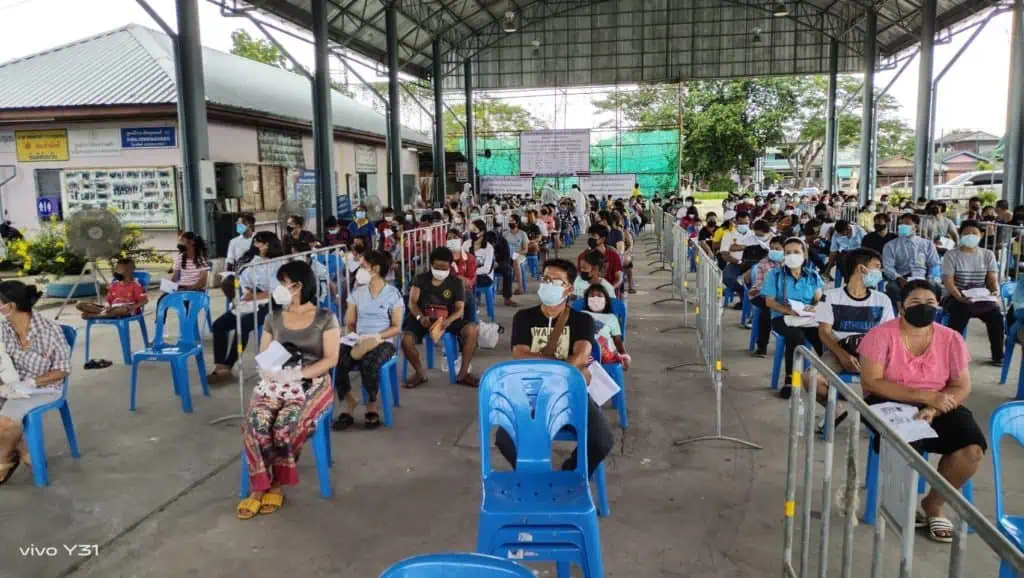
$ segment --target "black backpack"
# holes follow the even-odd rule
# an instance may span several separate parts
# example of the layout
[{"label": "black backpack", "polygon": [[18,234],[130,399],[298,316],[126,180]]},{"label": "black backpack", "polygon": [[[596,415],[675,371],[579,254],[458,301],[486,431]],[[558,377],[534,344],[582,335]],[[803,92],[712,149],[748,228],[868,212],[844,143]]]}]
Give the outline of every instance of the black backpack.
[{"label": "black backpack", "polygon": [[511,252],[510,247],[506,239],[502,235],[498,235],[494,244],[495,254],[495,261],[498,263],[507,263],[511,262]]}]

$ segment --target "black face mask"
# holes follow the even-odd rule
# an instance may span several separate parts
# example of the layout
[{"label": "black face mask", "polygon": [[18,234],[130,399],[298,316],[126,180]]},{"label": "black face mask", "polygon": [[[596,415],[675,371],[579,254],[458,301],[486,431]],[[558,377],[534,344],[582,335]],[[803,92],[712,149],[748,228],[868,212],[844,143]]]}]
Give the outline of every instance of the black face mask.
[{"label": "black face mask", "polygon": [[358,245],[353,245],[352,250],[357,254],[362,254],[365,248],[361,245],[357,244]]},{"label": "black face mask", "polygon": [[904,313],[904,319],[913,326],[920,328],[925,327],[934,322],[936,317],[937,307],[927,304],[919,304],[906,309]]},{"label": "black face mask", "polygon": [[118,272],[114,272],[112,275],[113,280],[116,281],[123,281],[125,277],[124,276],[124,275]]},{"label": "black face mask", "polygon": [[177,246],[177,250],[182,253],[186,252],[187,248],[185,244],[178,244]]},{"label": "black face mask", "polygon": [[598,248],[598,243],[597,239],[589,238],[587,242],[589,248],[594,249]]},{"label": "black face mask", "polygon": [[590,272],[584,272],[580,271],[579,274],[580,278],[584,280],[589,282],[592,278],[592,273]]},{"label": "black face mask", "polygon": [[286,225],[286,228],[287,232],[291,233],[294,229],[295,228],[291,225]]},{"label": "black face mask", "polygon": [[471,241],[475,242],[476,241],[479,239],[479,235],[480,234],[471,232],[470,235],[470,237]]},{"label": "black face mask", "polygon": [[880,224],[875,224],[874,227],[875,231],[880,233],[884,233],[888,228],[888,224],[886,223],[882,223]]}]

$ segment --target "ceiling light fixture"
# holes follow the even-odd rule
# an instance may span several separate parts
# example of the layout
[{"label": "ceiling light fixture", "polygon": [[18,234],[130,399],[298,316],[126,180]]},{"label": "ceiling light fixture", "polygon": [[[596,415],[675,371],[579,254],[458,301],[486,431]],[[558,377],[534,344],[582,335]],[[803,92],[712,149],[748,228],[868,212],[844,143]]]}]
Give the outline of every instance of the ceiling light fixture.
[{"label": "ceiling light fixture", "polygon": [[775,17],[787,17],[790,13],[789,8],[784,4],[780,2],[774,4],[772,8],[772,15]]},{"label": "ceiling light fixture", "polygon": [[509,33],[515,33],[518,29],[515,13],[511,11],[506,11],[504,21],[504,32]]}]

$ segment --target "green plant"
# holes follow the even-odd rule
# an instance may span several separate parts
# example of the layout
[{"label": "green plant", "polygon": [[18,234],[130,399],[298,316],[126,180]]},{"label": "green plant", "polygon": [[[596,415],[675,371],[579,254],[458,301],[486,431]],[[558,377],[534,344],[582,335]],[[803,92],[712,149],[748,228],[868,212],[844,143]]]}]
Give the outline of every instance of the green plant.
[{"label": "green plant", "polygon": [[[70,251],[67,246],[67,239],[64,225],[51,221],[45,225],[35,236],[24,242],[25,246],[16,248],[15,253],[22,258],[22,267],[19,274],[38,274],[60,276],[81,274],[86,264],[86,259]],[[45,277],[40,281],[47,282]]]},{"label": "green plant", "polygon": [[986,189],[978,192],[976,196],[981,200],[982,207],[989,206],[994,206],[1000,197],[994,190]]},{"label": "green plant", "polygon": [[720,201],[725,199],[729,194],[728,192],[722,192],[698,192],[693,195],[697,201]]},{"label": "green plant", "polygon": [[763,170],[764,184],[769,187],[774,184],[780,182],[781,178],[778,172],[771,168],[767,168]]},{"label": "green plant", "polygon": [[906,191],[903,189],[892,189],[892,191],[889,195],[888,200],[889,205],[894,208],[898,208],[908,201],[912,198],[912,192]]},{"label": "green plant", "polygon": [[708,185],[709,190],[714,191],[725,191],[728,193],[732,193],[736,191],[737,183],[728,177],[717,177],[712,179],[711,179]]},{"label": "green plant", "polygon": [[118,258],[130,258],[138,265],[144,263],[166,263],[170,261],[166,256],[150,247],[144,246],[146,240],[138,226],[128,225],[122,228],[122,240],[119,253],[114,257],[109,260],[109,264],[112,269]]}]

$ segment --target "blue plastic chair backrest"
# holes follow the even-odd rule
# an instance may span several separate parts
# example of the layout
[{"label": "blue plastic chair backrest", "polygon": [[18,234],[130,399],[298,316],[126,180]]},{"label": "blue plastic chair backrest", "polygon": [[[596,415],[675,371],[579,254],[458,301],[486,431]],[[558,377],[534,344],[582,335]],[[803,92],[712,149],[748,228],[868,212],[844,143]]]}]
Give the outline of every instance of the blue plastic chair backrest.
[{"label": "blue plastic chair backrest", "polygon": [[149,284],[151,280],[151,273],[144,271],[134,271],[133,274],[133,278],[142,286],[144,290],[148,289]]},{"label": "blue plastic chair backrest", "polygon": [[613,297],[611,300],[611,305],[612,311],[618,319],[623,337],[626,335],[627,308],[625,301]]},{"label": "blue plastic chair backrest", "polygon": [[394,565],[381,574],[381,578],[534,578],[533,573],[528,569],[510,560],[481,554],[429,554],[409,558]]},{"label": "blue plastic chair backrest", "polygon": [[551,360],[513,360],[492,365],[480,379],[479,408],[482,478],[486,479],[491,471],[490,435],[492,427],[499,426],[507,432],[517,448],[516,471],[523,473],[549,473],[551,469],[550,457],[552,441],[563,428],[570,427],[575,431],[578,444],[577,472],[585,477],[587,473],[586,436],[588,392],[582,374],[574,367],[564,362]]},{"label": "blue plastic chair backrest", "polygon": [[[177,291],[166,295],[160,300],[156,316],[155,338],[153,344],[154,349],[166,344],[164,332],[164,325],[168,310],[172,310],[177,313],[179,322],[179,334],[176,345],[183,348],[197,344],[198,338],[198,321],[203,310],[209,308],[209,297],[205,292],[195,291]],[[188,311],[186,314],[186,302]]]},{"label": "blue plastic chair backrest", "polygon": [[570,306],[573,310],[578,311],[584,311],[585,297],[580,297],[576,298],[570,302]]},{"label": "blue plastic chair backrest", "polygon": [[[72,354],[74,349],[75,344],[77,337],[77,331],[73,326],[62,324],[60,326],[65,339],[68,344]],[[62,399],[66,398],[69,381],[69,376],[65,376],[62,385]]]},{"label": "blue plastic chair backrest", "polygon": [[1024,401],[1012,401],[999,406],[993,413],[990,419],[990,444],[993,463],[993,468],[996,520],[1001,520],[1004,514],[1003,507],[1003,499],[1001,473],[1001,438],[1005,435],[1011,435],[1020,445],[1024,445]]}]

